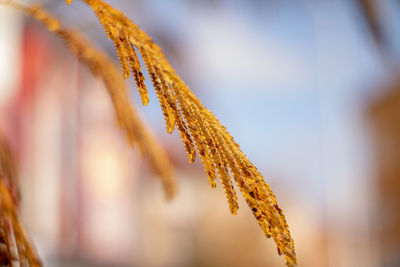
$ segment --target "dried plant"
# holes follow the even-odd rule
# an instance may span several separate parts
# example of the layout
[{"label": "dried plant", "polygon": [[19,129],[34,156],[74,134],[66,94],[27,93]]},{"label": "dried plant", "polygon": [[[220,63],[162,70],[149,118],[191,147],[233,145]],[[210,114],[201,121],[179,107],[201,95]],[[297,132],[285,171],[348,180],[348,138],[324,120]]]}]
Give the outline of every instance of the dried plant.
[{"label": "dried plant", "polygon": [[238,208],[237,197],[230,177],[234,179],[262,229],[267,237],[272,236],[277,245],[279,254],[284,254],[288,266],[296,266],[296,259],[293,242],[284,216],[271,189],[255,166],[251,163],[226,129],[211,112],[204,107],[200,101],[178,75],[167,60],[160,47],[155,44],[150,37],[120,11],[115,9],[101,0],[82,0],[93,9],[102,25],[109,39],[113,41],[120,63],[124,78],[133,75],[143,104],[145,105],[149,102],[139,60],[135,48],[141,55],[157,94],[159,102],[163,112],[168,133],[171,133],[176,125],[184,144],[189,161],[194,162],[197,150],[206,172],[211,185],[214,189],[217,173],[223,184],[231,213],[236,215]]},{"label": "dried plant", "polygon": [[[224,188],[229,205],[230,212],[236,215],[238,208],[237,196],[232,182],[233,178],[266,236],[272,237],[277,245],[278,253],[284,254],[287,266],[296,266],[296,258],[294,245],[284,216],[271,189],[255,166],[249,160],[225,128],[212,113],[203,106],[201,102],[177,74],[164,55],[160,47],[156,45],[148,35],[122,13],[104,2],[99,0],[82,0],[91,7],[99,19],[108,37],[113,41],[120,63],[124,79],[132,75],[137,86],[143,105],[147,105],[149,100],[137,51],[140,53],[157,95],[166,124],[167,132],[171,133],[176,126],[182,139],[189,161],[194,162],[196,155],[196,149],[203,164],[211,186],[216,187],[215,178],[219,177]],[[143,135],[136,132],[136,118],[129,108],[127,95],[116,71],[105,64],[104,55],[93,49],[86,49],[81,39],[77,34],[61,29],[58,22],[38,7],[23,8],[35,18],[46,24],[49,29],[59,35],[68,43],[70,48],[82,61],[86,63],[94,74],[101,77],[109,89],[121,127],[127,134],[131,142],[138,141],[143,151]],[[65,0],[69,5],[73,0]]]},{"label": "dried plant", "polygon": [[19,221],[17,214],[14,200],[11,195],[10,190],[3,181],[3,177],[0,177],[0,254],[0,262],[1,266],[14,266],[13,263],[18,262],[20,266],[41,266],[41,263],[35,251],[28,241],[27,237]]},{"label": "dried plant", "polygon": [[17,189],[15,165],[8,146],[3,137],[0,137],[0,219],[0,266],[42,266],[34,248],[32,247],[22,226],[17,215],[17,206],[19,199],[18,189]]}]

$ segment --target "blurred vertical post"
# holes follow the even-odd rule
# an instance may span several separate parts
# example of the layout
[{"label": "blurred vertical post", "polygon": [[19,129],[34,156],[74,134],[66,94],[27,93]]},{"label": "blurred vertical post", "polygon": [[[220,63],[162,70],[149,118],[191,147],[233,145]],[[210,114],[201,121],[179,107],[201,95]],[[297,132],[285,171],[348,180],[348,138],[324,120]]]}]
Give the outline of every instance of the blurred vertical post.
[{"label": "blurred vertical post", "polygon": [[390,267],[400,266],[400,166],[400,84],[398,81],[384,96],[372,103],[370,110],[370,119],[372,127],[375,149],[375,160],[377,168],[375,185],[378,202],[374,220],[375,232],[380,250],[382,265]]}]

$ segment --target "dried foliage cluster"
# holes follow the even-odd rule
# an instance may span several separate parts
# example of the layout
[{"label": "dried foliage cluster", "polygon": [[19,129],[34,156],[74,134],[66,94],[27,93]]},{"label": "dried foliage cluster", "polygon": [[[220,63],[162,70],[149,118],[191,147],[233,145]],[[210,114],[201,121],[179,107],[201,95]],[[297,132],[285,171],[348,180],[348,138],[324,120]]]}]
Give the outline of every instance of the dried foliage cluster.
[{"label": "dried foliage cluster", "polygon": [[[232,182],[233,178],[266,236],[273,238],[277,245],[279,254],[284,254],[287,266],[296,266],[296,258],[294,245],[284,216],[271,189],[255,166],[248,159],[226,129],[211,112],[204,107],[200,101],[176,73],[164,55],[160,47],[156,45],[148,35],[122,13],[100,0],[82,0],[91,7],[99,19],[108,37],[113,41],[120,63],[124,78],[133,76],[141,98],[143,105],[147,105],[149,101],[140,62],[138,56],[140,54],[155,90],[163,113],[168,134],[177,128],[182,139],[189,161],[194,162],[196,155],[196,150],[203,164],[211,186],[216,187],[215,178],[219,177],[224,188],[231,213],[236,215],[238,208],[237,196]],[[157,172],[163,177],[169,196],[173,193],[171,173],[160,156],[160,151],[140,123],[129,102],[125,86],[119,74],[104,54],[88,45],[88,41],[84,39],[75,32],[61,28],[57,20],[38,7],[26,7],[16,5],[21,9],[43,23],[52,31],[64,39],[72,52],[78,56],[81,61],[88,65],[93,74],[102,78],[110,93],[119,122],[123,130],[127,135],[131,143],[136,142],[144,153],[149,155]],[[65,0],[68,4],[73,1]]]},{"label": "dried foliage cluster", "polygon": [[200,101],[176,73],[164,55],[160,47],[155,44],[150,37],[120,11],[99,0],[82,0],[92,7],[98,17],[107,35],[113,42],[120,61],[122,71],[125,78],[132,74],[135,80],[141,98],[144,105],[148,103],[147,89],[144,84],[144,80],[136,50],[140,53],[157,94],[163,112],[168,134],[177,127],[185,147],[190,162],[194,162],[196,155],[196,148],[209,179],[211,186],[215,187],[215,179],[218,174],[224,187],[230,210],[232,214],[236,214],[238,207],[237,199],[231,178],[233,177],[257,220],[267,237],[273,237],[278,247],[279,254],[284,253],[288,267],[296,264],[296,259],[293,242],[284,216],[277,203],[276,199],[269,186],[256,168],[248,159],[231,136],[214,115],[203,106]]},{"label": "dried foliage cluster", "polygon": [[41,264],[36,252],[30,244],[17,215],[17,207],[19,196],[16,183],[16,172],[10,151],[7,144],[1,136],[0,141],[0,221],[0,266],[40,266]]}]

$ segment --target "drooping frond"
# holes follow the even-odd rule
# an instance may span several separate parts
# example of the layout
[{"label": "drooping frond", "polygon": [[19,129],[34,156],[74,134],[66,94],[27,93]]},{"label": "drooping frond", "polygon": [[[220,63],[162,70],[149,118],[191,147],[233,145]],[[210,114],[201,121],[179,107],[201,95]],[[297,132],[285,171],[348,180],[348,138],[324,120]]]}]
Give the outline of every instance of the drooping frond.
[{"label": "drooping frond", "polygon": [[14,266],[13,263],[18,262],[22,266],[41,266],[40,260],[37,256],[35,251],[31,246],[23,229],[20,223],[17,215],[15,203],[9,189],[4,182],[2,177],[0,177],[0,244],[1,248],[0,253],[0,262],[1,266]]},{"label": "drooping frond", "polygon": [[[165,190],[167,198],[170,199],[176,192],[176,184],[174,174],[169,160],[165,152],[154,138],[147,128],[141,121],[129,100],[129,96],[127,90],[126,85],[121,76],[118,69],[108,56],[96,48],[85,38],[77,32],[69,29],[62,28],[58,20],[53,17],[42,8],[38,6],[24,6],[13,2],[12,6],[15,6],[43,24],[52,32],[63,39],[70,51],[77,56],[79,60],[89,67],[92,74],[102,79],[110,95],[118,120],[120,127],[127,137],[129,142],[133,145],[138,145],[143,155],[149,159],[152,169],[161,177]],[[135,69],[131,72],[137,74],[137,80],[139,85],[143,84],[143,78],[136,55],[131,55],[127,60]],[[132,50],[129,50],[132,54]]]},{"label": "drooping frond", "polygon": [[279,254],[284,254],[287,266],[296,266],[296,258],[294,245],[284,216],[277,203],[276,199],[269,186],[255,166],[251,163],[225,128],[211,112],[207,110],[178,75],[167,60],[160,47],[155,44],[150,37],[120,11],[115,9],[101,0],[83,0],[93,9],[103,26],[108,38],[112,40],[119,58],[122,71],[125,78],[132,74],[136,81],[143,103],[147,104],[148,98],[141,82],[141,70],[137,65],[135,49],[140,52],[158,97],[166,124],[168,133],[172,131],[175,125],[179,131],[190,162],[195,160],[195,147],[201,159],[212,187],[216,186],[214,181],[217,172],[224,187],[231,213],[236,214],[238,207],[235,191],[232,184],[232,176],[267,238],[272,236],[277,245]]},{"label": "drooping frond", "polygon": [[0,140],[0,266],[41,266],[41,263],[37,255],[35,250],[28,240],[27,236],[19,220],[17,213],[17,206],[19,199],[19,193],[17,187],[16,172],[13,160],[8,145],[1,135]]}]

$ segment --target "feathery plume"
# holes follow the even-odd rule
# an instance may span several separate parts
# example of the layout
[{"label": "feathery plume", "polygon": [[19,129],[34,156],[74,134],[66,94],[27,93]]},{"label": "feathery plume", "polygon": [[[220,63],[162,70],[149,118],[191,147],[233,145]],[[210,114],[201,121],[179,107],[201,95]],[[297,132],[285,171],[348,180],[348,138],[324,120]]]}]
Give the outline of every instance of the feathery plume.
[{"label": "feathery plume", "polygon": [[[104,29],[109,39],[113,41],[120,63],[124,78],[128,77],[131,72],[135,79],[143,103],[147,105],[146,96],[146,91],[142,84],[138,85],[138,77],[143,77],[141,70],[136,63],[135,47],[142,56],[145,65],[157,94],[165,120],[168,134],[173,131],[175,125],[180,133],[183,142],[190,162],[195,161],[195,147],[203,164],[211,185],[215,188],[216,169],[223,184],[231,213],[236,214],[238,207],[235,191],[232,184],[232,176],[266,236],[272,237],[277,245],[278,253],[284,255],[287,266],[296,266],[296,258],[293,239],[291,238],[285,218],[277,203],[275,196],[261,174],[248,159],[226,129],[211,112],[207,110],[178,75],[167,60],[160,47],[155,44],[150,37],[120,11],[100,0],[82,0],[90,6],[96,14]],[[134,63],[130,63],[133,59]]]},{"label": "feathery plume", "polygon": [[[129,97],[125,83],[122,79],[116,66],[108,56],[96,48],[85,38],[76,31],[68,29],[62,28],[58,20],[47,12],[40,6],[26,6],[12,1],[11,5],[17,8],[43,24],[52,32],[58,36],[64,41],[71,52],[78,57],[79,60],[89,67],[92,74],[102,79],[108,91],[112,101],[121,130],[125,133],[131,145],[138,144],[143,156],[147,156],[154,172],[160,176],[164,185],[167,199],[171,199],[176,192],[176,186],[175,177],[169,159],[165,152],[152,135],[147,128],[141,121],[129,100]],[[137,76],[138,87],[144,85],[144,79],[139,67],[139,62],[135,54],[131,54],[128,58],[122,57],[119,59],[126,59],[133,67],[132,73]],[[133,48],[130,50],[123,48],[129,44],[131,48],[131,44],[124,41],[125,45],[116,45],[125,55],[126,51],[133,53]]]}]

